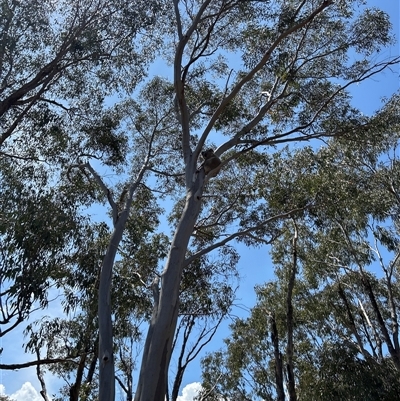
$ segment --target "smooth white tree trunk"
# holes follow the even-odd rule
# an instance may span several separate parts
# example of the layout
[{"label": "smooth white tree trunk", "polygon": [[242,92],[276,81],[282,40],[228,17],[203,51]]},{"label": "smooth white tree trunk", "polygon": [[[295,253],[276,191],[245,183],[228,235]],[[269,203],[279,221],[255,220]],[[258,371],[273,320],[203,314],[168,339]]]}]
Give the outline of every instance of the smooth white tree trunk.
[{"label": "smooth white tree trunk", "polygon": [[161,286],[159,296],[155,301],[153,316],[146,340],[137,390],[135,396],[135,401],[164,401],[165,397],[166,385],[169,364],[171,356],[171,348],[177,322],[179,306],[179,291],[183,266],[189,241],[199,214],[201,205],[200,193],[204,179],[204,170],[196,175],[196,180],[188,192],[184,209],[173,239],[167,261],[161,277]]}]

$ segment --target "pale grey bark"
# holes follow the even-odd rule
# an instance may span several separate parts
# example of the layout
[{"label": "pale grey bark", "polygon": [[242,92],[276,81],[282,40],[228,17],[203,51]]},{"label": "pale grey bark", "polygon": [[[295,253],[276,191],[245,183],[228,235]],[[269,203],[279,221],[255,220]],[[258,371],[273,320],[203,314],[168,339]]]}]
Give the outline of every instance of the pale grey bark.
[{"label": "pale grey bark", "polygon": [[123,232],[127,219],[127,215],[118,220],[111,238],[107,252],[104,258],[100,275],[100,281],[98,303],[99,339],[99,400],[104,401],[114,401],[115,397],[115,374],[113,350],[112,311],[110,293],[112,278],[112,271],[118,246],[122,238]]},{"label": "pale grey bark", "polygon": [[[382,338],[387,348],[391,358],[397,370],[400,370],[400,355],[397,351],[393,343],[383,315],[370,280],[364,269],[363,264],[359,259],[359,258],[347,231],[343,224],[337,219],[337,224],[341,229],[347,244],[354,257],[355,262],[358,267],[361,279],[361,282],[365,289],[367,297],[368,297],[377,322],[377,327],[380,331],[380,335],[377,335],[378,338]],[[369,322],[370,326],[375,330],[377,329]],[[368,318],[368,316],[364,310],[365,317]],[[359,306],[363,309],[361,301]]]},{"label": "pale grey bark", "polygon": [[[41,370],[41,365],[42,364],[38,363],[36,367],[37,375],[39,381],[41,385],[41,389],[40,393],[44,401],[50,401],[49,396],[48,398],[47,390],[44,378],[43,373]],[[36,348],[37,361],[40,362],[40,352],[39,348]]]},{"label": "pale grey bark", "polygon": [[171,244],[169,255],[164,269],[161,276],[161,287],[158,301],[154,306],[154,312],[147,336],[144,349],[139,380],[135,397],[135,401],[163,401],[165,396],[167,375],[171,354],[172,344],[177,322],[179,306],[179,290],[184,261],[189,240],[200,211],[202,186],[204,182],[204,169],[195,175],[195,179],[187,194],[185,207]]},{"label": "pale grey bark", "polygon": [[104,257],[100,273],[100,278],[98,300],[99,345],[99,401],[114,401],[115,397],[115,367],[113,351],[112,311],[111,298],[112,272],[118,248],[121,241],[129,214],[133,196],[138,186],[142,181],[144,175],[149,166],[149,156],[153,137],[149,145],[148,154],[134,182],[130,185],[128,194],[123,211],[119,213],[117,204],[116,204],[110,191],[89,163],[81,166],[88,169],[103,191],[107,198],[112,210],[114,230],[111,236],[108,248]]}]

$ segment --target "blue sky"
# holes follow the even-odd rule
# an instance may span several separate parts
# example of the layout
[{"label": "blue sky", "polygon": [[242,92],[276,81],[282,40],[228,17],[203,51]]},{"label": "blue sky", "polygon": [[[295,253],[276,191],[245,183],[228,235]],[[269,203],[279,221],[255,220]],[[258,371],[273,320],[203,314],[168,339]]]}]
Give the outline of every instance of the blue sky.
[{"label": "blue sky", "polygon": [[[244,317],[246,309],[254,305],[255,301],[254,286],[273,278],[273,268],[269,261],[268,248],[254,249],[248,249],[241,244],[237,249],[241,255],[239,269],[242,279],[237,295],[238,303],[243,305],[232,313]],[[390,95],[399,89],[399,67],[395,70],[387,71],[362,84],[351,89],[354,104],[366,114],[371,114],[380,107],[382,97]],[[16,401],[37,401],[42,400],[38,393],[40,388],[34,368],[17,371],[0,371],[0,394],[3,392],[14,397]],[[19,363],[26,362],[27,358],[23,351],[22,326],[3,339],[0,347],[4,348],[4,353],[0,356],[2,363]],[[400,17],[399,0],[368,0],[367,5],[376,6],[389,13],[398,39],[400,31],[399,23]],[[183,386],[188,385],[185,396],[180,401],[189,401],[192,396],[190,391],[195,387],[191,383],[201,381],[199,359],[191,364],[183,380]],[[222,340],[228,333],[227,327],[229,322],[217,333],[215,339],[205,351],[211,351],[219,348],[222,344]],[[380,54],[380,59],[399,54],[399,45],[397,44]],[[47,381],[48,391],[50,395],[59,389],[60,381]],[[58,314],[58,306],[53,304],[44,313],[50,316]],[[160,74],[159,65],[153,68]],[[28,356],[29,361],[34,358]],[[165,76],[169,75],[165,70]]]}]

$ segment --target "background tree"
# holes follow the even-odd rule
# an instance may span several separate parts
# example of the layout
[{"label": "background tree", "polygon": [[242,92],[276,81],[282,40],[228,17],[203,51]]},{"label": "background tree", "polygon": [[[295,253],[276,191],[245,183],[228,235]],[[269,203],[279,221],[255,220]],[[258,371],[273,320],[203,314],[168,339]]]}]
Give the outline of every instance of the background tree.
[{"label": "background tree", "polygon": [[2,0],[1,4],[0,39],[1,43],[0,62],[1,92],[0,114],[1,120],[1,146],[12,136],[16,136],[6,148],[2,147],[2,152],[23,157],[34,157],[26,152],[33,149],[27,145],[37,138],[37,145],[42,151],[48,146],[51,150],[62,138],[58,111],[65,111],[71,119],[85,119],[93,114],[94,110],[100,111],[105,96],[112,94],[117,89],[131,90],[143,74],[140,64],[150,53],[137,48],[137,43],[133,39],[142,27],[152,23],[157,6],[156,2],[136,3],[135,6],[123,0],[110,4],[101,0],[90,2],[60,1],[56,2],[31,0],[23,3],[10,0]]},{"label": "background tree", "polygon": [[52,287],[65,285],[65,290],[68,291],[68,282],[61,283],[68,274],[68,266],[76,253],[76,249],[82,249],[82,239],[89,229],[86,220],[79,215],[78,206],[68,192],[45,187],[46,175],[40,168],[34,169],[26,165],[15,171],[15,164],[6,159],[2,159],[0,176],[2,181],[0,203],[3,211],[0,222],[0,232],[2,240],[0,259],[1,295],[2,310],[1,319],[2,328],[0,336],[6,335],[25,320],[33,309],[46,307],[48,300],[48,292]]},{"label": "background tree", "polygon": [[[308,166],[309,170],[297,183],[297,188],[308,191],[312,197],[318,189],[320,202],[296,221],[297,230],[288,220],[284,230],[272,249],[273,262],[276,268],[276,280],[258,288],[259,301],[248,319],[239,319],[231,326],[232,334],[226,341],[226,348],[204,359],[204,390],[199,399],[216,399],[220,397],[240,399],[274,399],[325,400],[344,399],[367,400],[379,399],[390,400],[395,398],[400,386],[397,363],[398,321],[398,238],[397,216],[398,202],[398,124],[390,119],[398,113],[398,97],[394,98],[377,118],[374,140],[369,136],[351,141],[341,139],[330,141],[329,146],[316,150],[305,148],[289,156],[294,170],[299,170],[299,165]],[[290,305],[286,301],[292,293],[293,312],[290,316]],[[299,234],[294,248],[293,232]],[[295,386],[291,388],[291,372],[293,372]],[[293,271],[294,254],[298,263]],[[293,329],[293,343],[290,337]]]},{"label": "background tree", "polygon": [[[86,184],[83,175],[75,175],[74,186],[66,179],[59,187],[53,184],[60,181],[61,170],[66,171],[82,152],[90,153],[94,158],[104,154],[106,164],[116,160],[118,152],[115,147],[123,142],[121,135],[113,135],[112,130],[116,125],[115,117],[103,113],[104,98],[118,90],[133,88],[143,71],[140,66],[144,57],[150,56],[150,52],[138,51],[137,43],[132,40],[143,26],[149,26],[153,20],[156,3],[146,3],[146,7],[133,8],[126,2],[107,4],[100,2],[44,2],[30,1],[22,3],[5,0],[1,2],[0,39],[1,46],[0,59],[1,95],[0,116],[1,136],[2,214],[0,218],[2,241],[2,299],[6,306],[2,322],[7,325],[0,335],[4,335],[28,316],[32,306],[38,300],[40,307],[45,306],[48,286],[58,278],[58,286],[67,269],[62,273],[60,268],[81,246],[80,242],[85,235],[85,217],[80,215],[81,208],[93,203],[94,192],[80,191],[79,186]],[[84,146],[76,147],[84,138],[72,135],[77,128],[86,133]]]},{"label": "background tree", "polygon": [[[84,217],[78,215],[78,210],[93,203],[96,188],[91,187],[88,192],[87,181],[82,171],[73,175],[71,168],[82,153],[97,158],[102,154],[104,165],[114,165],[121,160],[120,147],[125,139],[114,129],[118,125],[115,113],[104,111],[104,98],[120,91],[131,91],[143,76],[143,62],[151,59],[150,47],[134,39],[144,27],[150,27],[159,7],[156,2],[137,3],[121,2],[110,4],[102,2],[44,2],[30,1],[22,3],[5,0],[1,4],[0,39],[1,47],[0,65],[1,89],[0,115],[1,121],[1,151],[4,171],[18,172],[4,184],[11,186],[11,180],[19,180],[20,195],[13,188],[14,205],[8,193],[2,198],[6,212],[2,217],[3,258],[7,263],[2,264],[2,296],[7,304],[3,321],[9,325],[1,334],[5,334],[28,316],[36,300],[40,301],[40,308],[47,304],[47,289],[53,286],[63,287],[74,263],[70,258],[75,257],[81,252],[79,241],[84,241],[86,233],[77,229]],[[21,260],[27,266],[21,275]],[[42,268],[43,260],[52,267]],[[60,186],[52,186],[56,181],[61,182]],[[9,224],[13,213],[14,225]],[[21,286],[21,279],[28,284]],[[158,40],[154,37],[153,44]]]}]

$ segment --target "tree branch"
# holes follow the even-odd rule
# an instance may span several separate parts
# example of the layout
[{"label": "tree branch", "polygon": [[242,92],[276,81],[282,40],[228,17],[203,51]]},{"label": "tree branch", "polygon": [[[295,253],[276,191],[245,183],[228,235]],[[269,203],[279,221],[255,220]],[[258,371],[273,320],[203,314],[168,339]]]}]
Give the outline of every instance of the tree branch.
[{"label": "tree branch", "polygon": [[195,156],[199,155],[209,134],[214,126],[217,120],[226,107],[236,96],[240,91],[244,85],[252,79],[258,71],[260,71],[269,59],[273,52],[283,40],[287,38],[290,34],[303,28],[306,24],[310,22],[327,7],[333,4],[333,0],[326,0],[306,18],[302,21],[294,25],[278,36],[278,37],[264,54],[264,55],[254,68],[247,73],[232,90],[229,95],[225,97],[217,108],[203,132],[202,136],[200,138],[195,151]]},{"label": "tree branch", "polygon": [[74,359],[78,358],[77,357],[77,356],[71,357],[73,356],[64,358],[47,359],[49,358],[37,360],[20,364],[0,364],[0,369],[7,370],[16,370],[30,367],[40,365],[46,365],[50,364],[61,363],[72,362],[78,364]]},{"label": "tree branch", "polygon": [[242,231],[240,231],[230,235],[223,240],[213,244],[195,253],[184,261],[183,266],[185,267],[201,256],[202,256],[214,250],[239,237],[243,237],[247,234],[262,228],[267,224],[275,221],[280,219],[290,217],[294,213],[305,210],[311,206],[307,206],[300,208],[292,209],[291,211],[274,216],[255,226]]},{"label": "tree branch", "polygon": [[112,194],[110,190],[105,184],[101,177],[100,176],[94,169],[89,162],[85,162],[82,166],[88,169],[92,175],[103,191],[112,209],[113,222],[114,226],[117,222],[118,218],[118,207],[116,203],[113,198]]}]

